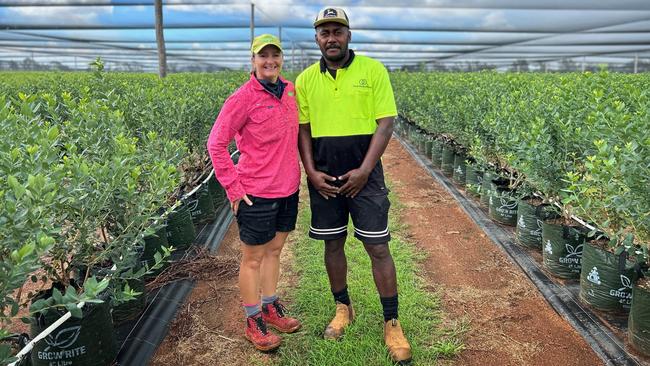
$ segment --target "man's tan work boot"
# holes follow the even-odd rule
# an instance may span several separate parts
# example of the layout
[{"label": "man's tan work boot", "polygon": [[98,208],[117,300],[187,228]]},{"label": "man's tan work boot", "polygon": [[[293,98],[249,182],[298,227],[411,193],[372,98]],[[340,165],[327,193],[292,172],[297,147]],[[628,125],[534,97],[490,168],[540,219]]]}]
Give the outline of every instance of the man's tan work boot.
[{"label": "man's tan work boot", "polygon": [[326,339],[334,340],[338,340],[344,333],[345,328],[353,321],[355,314],[351,304],[349,306],[338,302],[336,304],[336,314],[332,321],[328,325],[325,330],[324,337]]},{"label": "man's tan work boot", "polygon": [[384,323],[384,338],[386,346],[388,349],[391,359],[395,362],[401,364],[408,364],[411,360],[411,348],[403,333],[400,323],[397,319],[392,319]]}]

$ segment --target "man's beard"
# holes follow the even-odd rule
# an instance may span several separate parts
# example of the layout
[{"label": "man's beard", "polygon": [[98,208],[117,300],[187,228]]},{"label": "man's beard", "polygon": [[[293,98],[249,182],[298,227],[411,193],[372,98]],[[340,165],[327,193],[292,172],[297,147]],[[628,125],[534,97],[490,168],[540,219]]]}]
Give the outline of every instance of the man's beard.
[{"label": "man's beard", "polygon": [[340,47],[341,52],[336,56],[332,57],[327,55],[327,48],[323,53],[323,57],[328,61],[336,63],[342,61],[346,56],[348,52],[347,46],[345,49],[341,48]]}]

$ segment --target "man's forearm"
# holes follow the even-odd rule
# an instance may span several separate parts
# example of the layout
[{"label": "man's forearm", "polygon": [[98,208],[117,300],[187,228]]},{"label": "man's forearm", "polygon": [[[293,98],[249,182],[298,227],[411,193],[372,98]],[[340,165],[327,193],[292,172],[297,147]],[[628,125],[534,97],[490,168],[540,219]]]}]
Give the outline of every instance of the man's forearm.
[{"label": "man's forearm", "polygon": [[315,171],[315,166],[313,158],[312,146],[311,137],[311,130],[309,124],[301,124],[299,127],[299,132],[298,145],[301,158],[305,171],[307,175],[313,174]]},{"label": "man's forearm", "polygon": [[369,148],[359,169],[368,174],[372,171],[383,154],[389,142],[393,132],[394,117],[387,117],[377,120],[378,126],[371,140]]}]

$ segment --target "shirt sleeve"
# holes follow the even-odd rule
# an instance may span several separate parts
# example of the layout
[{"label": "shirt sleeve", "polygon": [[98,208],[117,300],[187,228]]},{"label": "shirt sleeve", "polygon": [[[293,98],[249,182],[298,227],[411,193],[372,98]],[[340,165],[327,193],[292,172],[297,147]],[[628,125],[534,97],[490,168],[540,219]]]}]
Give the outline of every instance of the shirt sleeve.
[{"label": "shirt sleeve", "polygon": [[397,110],[391,83],[390,80],[389,75],[386,69],[383,65],[379,64],[376,69],[373,82],[374,82],[373,88],[374,100],[375,119],[378,119],[386,117],[397,116]]},{"label": "shirt sleeve", "polygon": [[299,113],[299,124],[306,124],[310,122],[309,111],[308,99],[305,91],[303,77],[304,74],[301,74],[296,80],[295,87]]},{"label": "shirt sleeve", "polygon": [[225,102],[213,126],[207,142],[207,148],[215,172],[215,176],[226,191],[228,199],[232,202],[243,197],[246,193],[243,188],[233,162],[228,151],[228,146],[234,137],[243,127],[247,119],[247,104],[240,94],[237,93],[230,96]]}]

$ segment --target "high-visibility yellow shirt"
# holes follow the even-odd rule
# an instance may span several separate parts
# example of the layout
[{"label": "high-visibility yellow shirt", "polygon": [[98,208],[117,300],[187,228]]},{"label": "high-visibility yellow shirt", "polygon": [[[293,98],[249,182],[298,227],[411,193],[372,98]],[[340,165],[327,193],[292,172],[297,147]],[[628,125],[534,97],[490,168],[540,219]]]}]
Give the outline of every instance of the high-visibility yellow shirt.
[{"label": "high-visibility yellow shirt", "polygon": [[384,117],[397,116],[397,111],[392,88],[387,70],[381,63],[371,58],[355,54],[353,61],[347,68],[338,69],[335,78],[325,69],[323,61],[311,65],[298,76],[296,83],[297,100],[299,105],[299,120],[301,124],[310,123],[312,137],[365,135],[373,134],[377,127],[376,120]]}]

